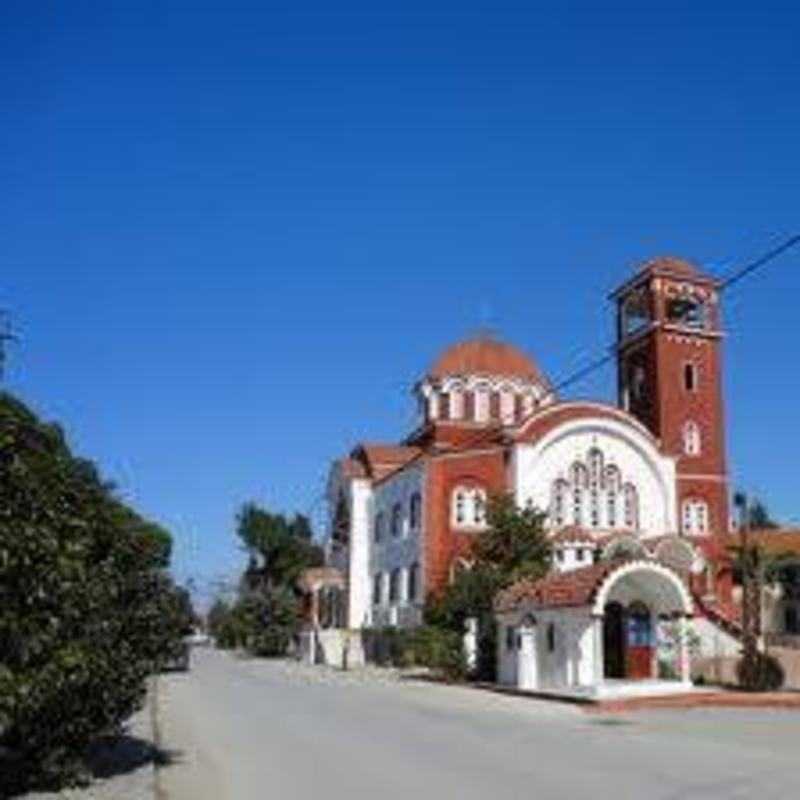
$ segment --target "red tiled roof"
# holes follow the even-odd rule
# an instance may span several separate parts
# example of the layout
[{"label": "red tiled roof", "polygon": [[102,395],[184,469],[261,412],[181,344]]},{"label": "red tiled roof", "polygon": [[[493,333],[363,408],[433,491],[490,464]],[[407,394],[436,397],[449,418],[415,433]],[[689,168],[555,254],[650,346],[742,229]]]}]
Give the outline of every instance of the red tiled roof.
[{"label": "red tiled roof", "polygon": [[364,465],[369,477],[379,480],[393,473],[407,464],[422,453],[421,448],[397,445],[365,443],[354,449],[351,458],[359,461]]},{"label": "red tiled roof", "polygon": [[679,278],[694,279],[705,277],[698,267],[686,260],[672,256],[661,256],[649,260],[637,268],[637,272],[640,274],[648,273],[669,276]]},{"label": "red tiled roof", "polygon": [[499,593],[495,603],[495,609],[500,612],[513,610],[522,602],[526,600],[532,601],[535,606],[546,608],[575,607],[590,606],[594,601],[597,593],[610,575],[626,565],[630,564],[653,565],[663,569],[664,565],[652,559],[626,559],[600,562],[589,566],[561,573],[554,571],[538,581],[521,580]]},{"label": "red tiled roof", "polygon": [[552,573],[537,581],[520,581],[499,593],[495,606],[498,611],[512,610],[524,600],[531,600],[537,605],[547,607],[566,607],[585,606],[591,603],[596,592],[609,574],[619,568],[620,561],[599,562],[589,566],[562,573]]},{"label": "red tiled roof", "polygon": [[367,477],[367,472],[363,463],[353,458],[343,458],[338,461],[338,466],[341,473],[344,478],[362,478]]},{"label": "red tiled roof", "polygon": [[428,371],[430,377],[439,378],[450,375],[481,374],[524,378],[538,381],[542,381],[542,374],[533,360],[513,345],[487,337],[479,337],[457,343],[448,348],[441,354]]},{"label": "red tiled roof", "polygon": [[[782,529],[766,529],[750,531],[750,544],[759,546],[770,555],[792,554],[796,555],[800,554],[800,529],[780,528]],[[739,547],[742,543],[741,533],[736,533],[723,540],[730,547]]]},{"label": "red tiled roof", "polygon": [[570,543],[574,542],[585,543],[596,543],[598,539],[593,533],[579,526],[571,525],[559,529],[548,536],[549,541],[555,543]]}]

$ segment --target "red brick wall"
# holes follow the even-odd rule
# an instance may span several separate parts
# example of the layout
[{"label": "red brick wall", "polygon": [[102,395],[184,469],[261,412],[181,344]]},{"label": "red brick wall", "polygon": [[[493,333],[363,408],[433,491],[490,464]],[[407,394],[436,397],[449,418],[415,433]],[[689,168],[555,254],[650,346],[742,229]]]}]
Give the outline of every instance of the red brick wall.
[{"label": "red brick wall", "polygon": [[490,451],[440,456],[432,458],[428,464],[426,494],[426,533],[424,547],[424,576],[426,593],[438,593],[448,584],[451,565],[456,558],[468,556],[475,534],[453,530],[451,526],[451,495],[456,486],[480,486],[490,495],[508,491],[503,449],[495,448]]}]

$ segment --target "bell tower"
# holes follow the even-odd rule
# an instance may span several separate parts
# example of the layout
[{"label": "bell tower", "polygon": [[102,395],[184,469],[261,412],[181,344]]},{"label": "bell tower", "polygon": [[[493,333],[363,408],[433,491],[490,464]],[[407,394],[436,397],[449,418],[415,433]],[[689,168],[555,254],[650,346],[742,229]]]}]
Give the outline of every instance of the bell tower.
[{"label": "bell tower", "polygon": [[634,277],[611,296],[617,305],[617,350],[619,405],[645,424],[660,441],[663,451],[676,459],[679,532],[685,536],[724,535],[728,533],[729,517],[722,391],[721,346],[722,336],[718,281],[687,262],[671,256],[647,262]]}]

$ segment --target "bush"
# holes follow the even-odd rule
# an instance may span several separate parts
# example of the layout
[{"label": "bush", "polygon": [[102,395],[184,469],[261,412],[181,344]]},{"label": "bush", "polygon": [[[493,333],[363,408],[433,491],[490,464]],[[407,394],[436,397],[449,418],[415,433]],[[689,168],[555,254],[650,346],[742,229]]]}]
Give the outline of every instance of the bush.
[{"label": "bush", "polygon": [[277,657],[286,655],[289,645],[298,629],[298,603],[292,591],[288,587],[253,590],[245,593],[233,611],[238,620],[239,636],[242,643],[252,655],[264,657]]},{"label": "bush", "polygon": [[453,631],[429,625],[414,629],[408,633],[404,661],[406,666],[418,665],[427,667],[449,681],[461,681],[466,677],[467,668],[461,635]]},{"label": "bush", "polygon": [[102,482],[93,464],[73,458],[58,427],[42,425],[25,407],[6,395],[0,395],[0,750],[13,754],[13,759],[0,762],[0,787],[16,790],[32,783],[50,785],[78,781],[83,775],[81,756],[92,739],[117,727],[141,705],[146,693],[146,679],[172,649],[185,621],[178,612],[184,602],[164,570],[169,560],[169,534],[144,520],[115,498],[112,487]]},{"label": "bush", "polygon": [[744,658],[739,661],[736,668],[737,679],[741,687],[748,691],[776,691],[783,686],[785,679],[785,672],[779,661],[771,655],[767,655],[759,652],[756,658],[751,662]]}]

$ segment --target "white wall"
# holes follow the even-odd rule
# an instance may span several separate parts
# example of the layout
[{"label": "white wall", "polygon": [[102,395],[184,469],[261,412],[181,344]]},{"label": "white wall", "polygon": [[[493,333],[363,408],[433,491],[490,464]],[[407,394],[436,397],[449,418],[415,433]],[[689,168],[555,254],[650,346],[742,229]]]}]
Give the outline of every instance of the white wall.
[{"label": "white wall", "polygon": [[[348,578],[348,604],[346,625],[350,628],[358,628],[367,623],[369,611],[368,569],[369,564],[370,511],[372,492],[371,482],[364,478],[345,478],[337,466],[332,472],[328,482],[327,493],[329,513],[329,527],[326,544],[326,564],[340,570]],[[350,522],[350,533],[347,547],[333,547],[332,533],[338,502],[342,495],[347,503]]]},{"label": "white wall", "polygon": [[370,482],[364,479],[354,479],[351,483],[351,526],[348,600],[349,604],[347,626],[351,628],[359,628],[368,623],[370,598],[369,573],[369,545],[371,530],[370,510],[373,491]]},{"label": "white wall", "polygon": [[671,458],[661,455],[650,439],[635,427],[616,420],[599,417],[580,419],[563,423],[552,430],[534,444],[519,444],[515,447],[510,467],[517,500],[521,506],[529,502],[541,510],[549,510],[553,483],[560,478],[566,479],[571,464],[577,460],[584,462],[590,449],[596,446],[605,454],[606,464],[614,464],[620,469],[623,483],[629,481],[636,486],[639,496],[640,529],[646,536],[658,536],[677,532],[675,463]]},{"label": "white wall", "polygon": [[[592,686],[595,682],[595,621],[588,608],[576,609],[554,609],[537,612],[535,626],[537,689],[546,690]],[[506,631],[509,625],[518,628],[525,614],[521,611],[499,617],[497,657],[498,682],[503,685],[518,686],[518,678],[516,642],[514,651],[507,648]],[[552,623],[554,630],[554,650],[549,650],[548,629]]]}]

